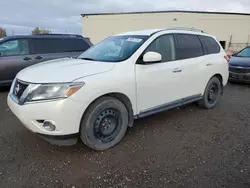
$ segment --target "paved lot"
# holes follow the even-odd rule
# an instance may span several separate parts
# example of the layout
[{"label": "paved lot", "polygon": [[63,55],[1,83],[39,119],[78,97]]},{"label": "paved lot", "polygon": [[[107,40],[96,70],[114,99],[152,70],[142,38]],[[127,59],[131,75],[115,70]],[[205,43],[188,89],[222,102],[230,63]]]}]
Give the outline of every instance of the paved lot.
[{"label": "paved lot", "polygon": [[104,152],[94,152],[80,143],[72,147],[63,147],[53,146],[40,139],[25,129],[8,108],[6,102],[7,90],[0,92],[0,187],[71,187],[106,187],[158,187],[212,187],[250,187],[250,86],[244,85],[230,84],[226,87],[224,95],[218,106],[212,110],[203,110],[193,104],[136,121],[136,126],[128,131],[128,133],[122,142],[111,150]]}]

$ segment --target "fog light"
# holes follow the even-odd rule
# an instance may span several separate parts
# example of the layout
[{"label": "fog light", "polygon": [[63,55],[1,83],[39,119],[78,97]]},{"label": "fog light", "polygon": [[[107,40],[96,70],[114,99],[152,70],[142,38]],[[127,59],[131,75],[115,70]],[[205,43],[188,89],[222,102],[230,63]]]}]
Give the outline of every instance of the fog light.
[{"label": "fog light", "polygon": [[54,131],[56,127],[53,122],[49,121],[44,121],[43,126],[46,130],[50,131]]}]

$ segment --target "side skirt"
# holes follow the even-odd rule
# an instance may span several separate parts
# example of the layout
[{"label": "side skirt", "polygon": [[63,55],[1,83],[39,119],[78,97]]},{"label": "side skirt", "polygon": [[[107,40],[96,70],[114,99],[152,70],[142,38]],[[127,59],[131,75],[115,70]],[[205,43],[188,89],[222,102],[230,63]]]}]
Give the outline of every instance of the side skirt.
[{"label": "side skirt", "polygon": [[181,99],[175,101],[162,105],[145,110],[140,112],[140,114],[134,116],[134,119],[137,119],[152,115],[160,112],[175,108],[191,103],[192,103],[201,99],[202,99],[202,95],[200,94],[196,95],[195,95]]}]

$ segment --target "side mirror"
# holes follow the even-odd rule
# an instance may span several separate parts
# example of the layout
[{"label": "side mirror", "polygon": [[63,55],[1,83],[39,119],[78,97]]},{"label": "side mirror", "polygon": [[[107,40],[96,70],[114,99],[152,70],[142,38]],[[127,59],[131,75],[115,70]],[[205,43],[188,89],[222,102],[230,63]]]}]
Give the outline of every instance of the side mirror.
[{"label": "side mirror", "polygon": [[157,63],[161,62],[162,58],[162,57],[160,53],[156,52],[148,51],[150,52],[145,53],[143,57],[143,62],[148,63]]}]

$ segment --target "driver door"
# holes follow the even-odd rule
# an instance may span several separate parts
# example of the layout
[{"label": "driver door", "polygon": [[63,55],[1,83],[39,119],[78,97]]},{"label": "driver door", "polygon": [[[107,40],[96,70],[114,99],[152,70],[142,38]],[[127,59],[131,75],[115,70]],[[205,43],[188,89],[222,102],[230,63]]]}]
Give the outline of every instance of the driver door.
[{"label": "driver door", "polygon": [[162,55],[162,61],[159,63],[146,64],[142,62],[143,63],[136,64],[136,73],[137,95],[137,105],[139,113],[144,113],[152,110],[156,110],[167,105],[176,100],[180,99],[182,95],[183,89],[182,85],[180,84],[182,80],[181,75],[181,67],[179,61],[176,60],[176,55],[174,35],[170,34],[166,34],[158,37],[151,43],[143,54],[140,58],[141,59],[144,54],[149,51],[157,52]]}]

